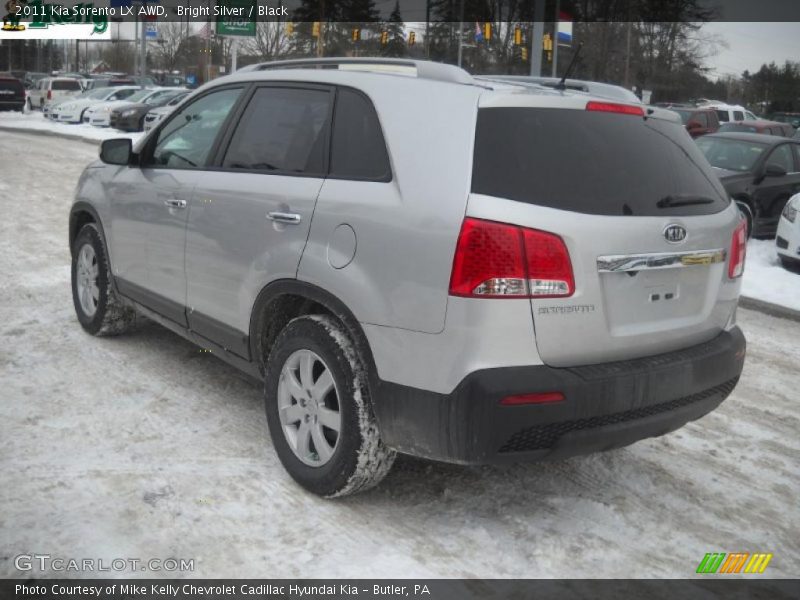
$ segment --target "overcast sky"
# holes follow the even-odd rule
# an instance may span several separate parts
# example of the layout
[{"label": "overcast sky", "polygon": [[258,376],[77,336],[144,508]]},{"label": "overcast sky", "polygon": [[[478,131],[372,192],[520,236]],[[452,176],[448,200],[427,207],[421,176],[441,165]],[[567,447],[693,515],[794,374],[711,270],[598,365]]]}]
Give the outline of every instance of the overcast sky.
[{"label": "overcast sky", "polygon": [[762,64],[772,62],[782,65],[787,59],[800,63],[800,22],[784,23],[720,22],[706,24],[703,28],[703,32],[716,34],[727,42],[728,48],[720,47],[717,55],[706,60],[707,65],[714,70],[713,76],[718,77],[726,74],[739,75],[746,69],[752,72],[758,70]]}]

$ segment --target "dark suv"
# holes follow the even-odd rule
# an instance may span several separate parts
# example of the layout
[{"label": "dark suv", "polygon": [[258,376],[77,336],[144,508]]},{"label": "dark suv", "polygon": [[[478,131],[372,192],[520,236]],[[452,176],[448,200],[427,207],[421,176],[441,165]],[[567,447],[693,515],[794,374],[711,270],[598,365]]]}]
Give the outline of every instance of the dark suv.
[{"label": "dark suv", "polygon": [[0,110],[13,110],[23,112],[26,98],[24,86],[20,80],[16,78],[0,74]]}]

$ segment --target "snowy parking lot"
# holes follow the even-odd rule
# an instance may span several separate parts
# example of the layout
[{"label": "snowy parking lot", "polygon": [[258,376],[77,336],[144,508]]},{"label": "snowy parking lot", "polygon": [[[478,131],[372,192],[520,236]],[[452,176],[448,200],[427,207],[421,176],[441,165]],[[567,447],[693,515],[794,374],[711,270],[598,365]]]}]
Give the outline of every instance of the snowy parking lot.
[{"label": "snowy parking lot", "polygon": [[[31,576],[15,569],[15,555],[37,553],[66,558],[194,559],[194,577],[689,577],[707,552],[768,552],[774,555],[764,576],[797,578],[800,573],[800,367],[800,323],[740,308],[738,320],[748,339],[748,361],[737,389],[718,410],[674,433],[603,454],[556,462],[495,467],[461,467],[401,458],[381,487],[357,497],[327,502],[304,492],[286,475],[270,445],[259,387],[220,361],[168,331],[146,322],[131,335],[103,339],[86,336],[75,319],[71,298],[66,216],[81,168],[98,154],[96,148],[84,142],[0,130],[0,198],[6,216],[0,224],[0,311],[0,469],[0,577]],[[133,576],[156,576],[160,573],[127,572]]]}]

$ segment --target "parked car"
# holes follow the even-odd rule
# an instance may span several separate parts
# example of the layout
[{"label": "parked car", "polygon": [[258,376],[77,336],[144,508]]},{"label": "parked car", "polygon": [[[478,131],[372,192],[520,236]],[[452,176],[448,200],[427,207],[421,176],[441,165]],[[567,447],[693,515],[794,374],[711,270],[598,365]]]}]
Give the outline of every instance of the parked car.
[{"label": "parked car", "polygon": [[792,270],[796,270],[800,269],[800,217],[797,216],[800,211],[800,193],[792,197],[786,204],[782,213],[778,226],[776,240],[776,249],[779,257],[784,267]]},{"label": "parked car", "polygon": [[[567,89],[589,93],[596,96],[600,96],[625,102],[641,103],[639,97],[631,91],[623,87],[611,84],[583,80],[567,79],[564,83]],[[556,87],[562,79],[553,77],[501,75],[486,75],[477,77],[482,80],[497,81],[512,83],[533,84],[551,88]]]},{"label": "parked car", "polygon": [[147,112],[144,118],[143,131],[148,132],[156,126],[161,120],[172,112],[191,92],[188,90],[179,93],[163,106],[152,108]]},{"label": "parked car", "polygon": [[772,120],[789,124],[796,129],[800,128],[800,113],[794,112],[774,112],[770,117]]},{"label": "parked car", "polygon": [[704,103],[698,104],[698,108],[706,108],[714,110],[717,114],[720,123],[735,122],[751,120],[756,120],[759,118],[744,107],[739,105],[731,105],[713,101],[709,101]]},{"label": "parked car", "polygon": [[796,131],[788,124],[774,121],[760,120],[747,120],[730,123],[723,123],[718,130],[719,133],[737,132],[748,133],[758,133],[783,137],[792,137]]},{"label": "parked car", "polygon": [[[744,222],[710,167],[672,112],[575,92],[488,84],[453,66],[405,59],[313,59],[253,65],[204,85],[134,146],[129,138],[103,141],[100,158],[81,175],[69,220],[74,310],[89,334],[120,334],[139,311],[264,382],[265,405],[273,444],[282,463],[300,485],[322,496],[341,496],[374,486],[388,472],[397,452],[463,464],[554,458],[608,449],[666,433],[715,409],[733,391],[743,366],[746,344],[735,318],[746,249]],[[411,76],[385,70],[386,65],[410,68]]]},{"label": "parked car", "polygon": [[719,177],[728,192],[738,205],[748,224],[748,234],[759,237],[774,237],[781,213],[789,198],[800,191],[800,143],[786,138],[753,133],[719,133],[698,139],[696,143],[711,165],[716,168]]},{"label": "parked car", "polygon": [[83,91],[81,87],[80,83],[77,79],[61,77],[46,77],[38,80],[33,88],[29,90],[28,105],[29,109],[38,108],[44,110],[53,104],[68,98],[80,95]]},{"label": "parked car", "polygon": [[677,113],[691,137],[695,138],[715,132],[719,129],[720,125],[716,110],[705,108],[670,108],[673,112]]},{"label": "parked car", "polygon": [[109,87],[140,87],[134,79],[125,77],[120,77],[108,78],[102,77],[104,78],[91,78],[85,85],[86,89],[95,89]]},{"label": "parked car", "polygon": [[109,122],[110,126],[118,130],[132,132],[143,130],[145,117],[150,109],[164,106],[176,97],[184,97],[188,92],[188,90],[182,89],[166,89],[161,93],[152,95],[147,99],[135,104],[123,105],[111,111]]},{"label": "parked car", "polygon": [[124,100],[113,102],[108,102],[91,107],[85,111],[83,121],[90,123],[95,126],[107,127],[111,125],[111,114],[114,110],[150,101],[154,101],[161,96],[173,92],[172,88],[147,88],[141,89]]},{"label": "parked car", "polygon": [[24,111],[26,99],[26,92],[23,83],[17,78],[0,74],[0,111],[5,111],[10,110],[22,112]]},{"label": "parked car", "polygon": [[90,90],[73,99],[66,100],[52,107],[50,111],[50,118],[64,123],[79,123],[83,122],[84,113],[90,108],[108,102],[124,100],[141,89],[135,86],[121,86],[119,87],[103,87]]}]

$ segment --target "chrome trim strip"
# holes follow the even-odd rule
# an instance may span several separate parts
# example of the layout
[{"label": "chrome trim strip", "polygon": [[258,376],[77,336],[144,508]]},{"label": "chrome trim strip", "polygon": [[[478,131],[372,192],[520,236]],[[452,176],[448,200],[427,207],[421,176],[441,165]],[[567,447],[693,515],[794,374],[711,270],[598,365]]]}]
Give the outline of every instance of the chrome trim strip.
[{"label": "chrome trim strip", "polygon": [[618,255],[601,256],[597,258],[597,264],[598,272],[621,272],[682,267],[722,263],[726,260],[727,252],[723,249],[716,249],[712,250],[690,251],[685,252]]}]

